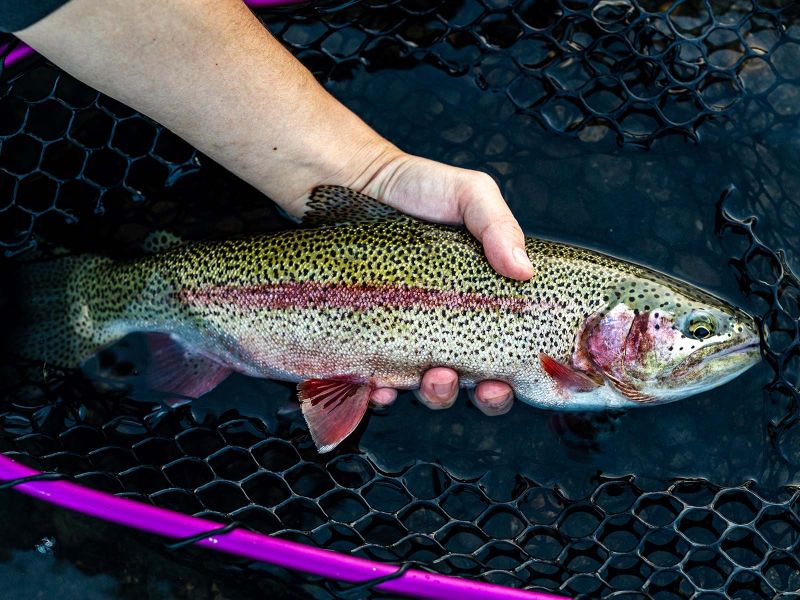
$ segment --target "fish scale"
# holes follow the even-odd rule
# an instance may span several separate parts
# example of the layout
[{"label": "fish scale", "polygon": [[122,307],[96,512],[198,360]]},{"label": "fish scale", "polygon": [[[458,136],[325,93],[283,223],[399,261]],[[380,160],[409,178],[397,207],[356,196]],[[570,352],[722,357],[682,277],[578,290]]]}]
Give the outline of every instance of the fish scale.
[{"label": "fish scale", "polygon": [[[195,340],[199,334],[211,353],[220,339],[246,340],[239,352],[251,375],[274,366],[295,373],[297,379],[323,378],[342,373],[361,373],[392,386],[413,387],[424,369],[434,365],[452,365],[468,379],[499,378],[514,381],[540,372],[536,358],[541,351],[565,360],[571,352],[579,322],[602,305],[603,292],[622,276],[598,267],[591,254],[570,252],[559,244],[529,240],[529,250],[537,275],[531,282],[521,283],[498,277],[484,259],[480,247],[462,231],[405,220],[399,223],[372,223],[351,227],[343,225],[235,241],[192,245],[140,262],[110,269],[107,276],[96,279],[104,286],[109,279],[127,279],[123,287],[133,291],[127,303],[126,318],[140,328],[160,312],[188,329],[178,335]],[[348,293],[355,308],[360,284],[383,289],[382,304],[369,309],[308,307],[253,308],[253,287],[304,283],[328,286],[327,296]],[[420,299],[420,305],[393,306],[393,299],[409,288],[475,296],[472,305],[457,309],[430,305],[430,298]],[[515,311],[479,301],[483,298],[521,300],[526,308]],[[165,285],[143,285],[142,273],[151,273]],[[209,296],[208,290],[229,289],[224,299]],[[336,373],[327,369],[331,352],[336,358]],[[97,319],[112,321],[116,308]],[[559,290],[548,281],[570,281]],[[182,303],[174,290],[185,290],[181,297],[193,299]]]},{"label": "fish scale", "polygon": [[[609,314],[625,320],[624,340],[613,341],[615,353],[630,352],[629,333],[636,318],[663,319],[658,310],[677,323],[701,307],[720,312],[719,320],[731,325],[727,338],[736,338],[735,325],[750,318],[723,301],[656,271],[583,248],[529,237],[525,244],[536,275],[528,282],[515,281],[498,275],[486,261],[479,243],[462,228],[423,222],[396,212],[360,194],[340,188],[322,188],[311,198],[304,228],[241,239],[186,244],[124,264],[90,255],[28,265],[21,272],[20,286],[29,298],[49,298],[49,302],[32,302],[33,322],[18,345],[23,353],[65,367],[75,366],[90,353],[132,331],[167,334],[187,352],[248,375],[297,381],[342,380],[357,386],[415,388],[427,368],[443,365],[457,370],[466,386],[488,378],[508,382],[522,400],[542,407],[587,409],[630,406],[649,395],[616,372],[595,372],[596,358],[585,355],[591,326]],[[704,345],[681,334],[689,354]],[[602,334],[622,327],[614,319]],[[611,347],[601,337],[594,347]]]}]

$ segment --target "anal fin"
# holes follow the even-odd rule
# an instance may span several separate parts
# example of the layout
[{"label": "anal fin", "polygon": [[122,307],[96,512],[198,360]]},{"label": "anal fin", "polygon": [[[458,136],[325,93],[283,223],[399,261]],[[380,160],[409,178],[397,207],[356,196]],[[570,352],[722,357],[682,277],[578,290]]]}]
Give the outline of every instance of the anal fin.
[{"label": "anal fin", "polygon": [[324,453],[332,450],[356,429],[367,410],[372,386],[354,383],[344,380],[330,380],[312,379],[300,383],[298,387],[302,411],[313,440],[319,452]]},{"label": "anal fin", "polygon": [[148,334],[147,338],[150,351],[150,362],[147,372],[147,380],[150,387],[161,392],[175,394],[181,398],[170,398],[164,402],[173,407],[185,403],[185,400],[197,398],[213,389],[229,376],[232,371],[230,367],[204,355],[190,352],[166,334]]}]

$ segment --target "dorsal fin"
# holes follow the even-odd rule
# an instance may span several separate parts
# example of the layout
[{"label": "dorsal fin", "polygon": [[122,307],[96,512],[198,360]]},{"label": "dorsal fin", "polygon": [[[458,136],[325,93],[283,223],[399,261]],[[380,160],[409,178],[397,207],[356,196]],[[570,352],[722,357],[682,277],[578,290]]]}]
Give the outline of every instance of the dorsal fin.
[{"label": "dorsal fin", "polygon": [[364,223],[387,219],[408,218],[400,212],[366,195],[341,186],[320,186],[313,190],[307,205],[308,211],[302,216],[302,224],[311,226],[330,225],[342,223]]},{"label": "dorsal fin", "polygon": [[148,234],[142,245],[143,251],[148,254],[157,254],[185,244],[186,240],[170,232],[163,230],[155,230]]},{"label": "dorsal fin", "polygon": [[18,262],[37,262],[47,260],[51,260],[75,254],[76,253],[63,246],[50,244],[38,235],[34,234],[26,247],[20,249],[19,254],[14,254],[14,260]]}]

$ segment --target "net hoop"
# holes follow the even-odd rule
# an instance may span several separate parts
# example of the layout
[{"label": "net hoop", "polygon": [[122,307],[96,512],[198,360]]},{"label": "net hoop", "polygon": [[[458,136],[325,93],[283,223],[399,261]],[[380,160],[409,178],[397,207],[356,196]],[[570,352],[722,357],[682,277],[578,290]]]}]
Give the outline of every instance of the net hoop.
[{"label": "net hoop", "polygon": [[0,453],[0,480],[22,493],[45,502],[89,516],[149,533],[180,540],[197,537],[192,543],[198,546],[335,580],[357,584],[368,583],[377,579],[387,579],[370,586],[380,591],[433,600],[449,600],[456,597],[465,600],[563,600],[563,596],[515,588],[412,569],[390,565],[274,537],[240,528],[229,529],[216,522],[92,489],[67,481],[45,479],[49,474],[27,467]]}]

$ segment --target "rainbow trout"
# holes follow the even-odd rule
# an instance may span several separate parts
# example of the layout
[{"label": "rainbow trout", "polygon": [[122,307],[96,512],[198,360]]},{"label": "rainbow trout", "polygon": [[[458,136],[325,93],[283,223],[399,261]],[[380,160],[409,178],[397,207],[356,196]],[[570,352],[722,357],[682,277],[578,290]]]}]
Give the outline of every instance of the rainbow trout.
[{"label": "rainbow trout", "polygon": [[132,332],[149,332],[153,350],[151,384],[164,392],[194,399],[213,388],[232,372],[298,382],[302,410],[319,452],[330,451],[354,430],[367,410],[370,392],[377,387],[416,388],[427,368],[443,365],[457,370],[465,387],[487,378],[509,382],[519,399],[541,408],[571,411],[646,406],[677,400],[725,383],[755,364],[760,357],[754,319],[731,305],[692,286],[642,266],[569,245],[530,238],[525,242],[536,273],[530,282],[518,282],[500,276],[488,265],[479,243],[463,229],[418,221],[345,188],[325,187],[314,191],[304,220],[306,228],[241,239],[186,244],[127,263],[94,256],[76,256],[25,265],[18,274],[17,289],[27,308],[28,329],[14,340],[18,353],[63,367],[75,367],[99,349]]}]

